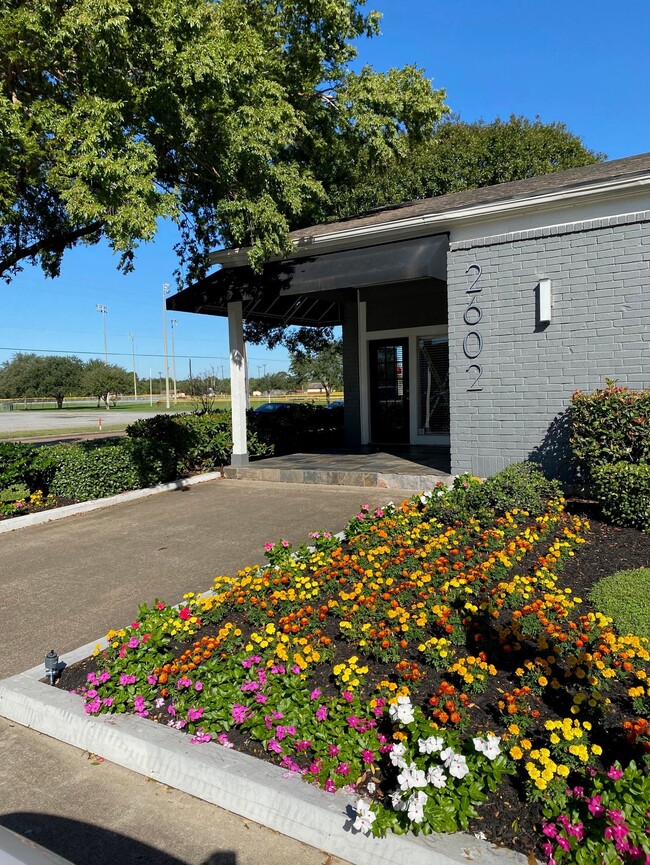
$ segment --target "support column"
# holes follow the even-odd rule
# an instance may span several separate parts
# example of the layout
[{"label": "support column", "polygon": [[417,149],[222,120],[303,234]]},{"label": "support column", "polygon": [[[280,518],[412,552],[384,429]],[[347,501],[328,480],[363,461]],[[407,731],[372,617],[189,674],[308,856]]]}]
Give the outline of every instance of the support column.
[{"label": "support column", "polygon": [[230,465],[239,466],[248,464],[246,411],[247,403],[247,388],[243,330],[242,302],[238,301],[228,302],[228,320],[230,361],[232,428],[233,451]]}]

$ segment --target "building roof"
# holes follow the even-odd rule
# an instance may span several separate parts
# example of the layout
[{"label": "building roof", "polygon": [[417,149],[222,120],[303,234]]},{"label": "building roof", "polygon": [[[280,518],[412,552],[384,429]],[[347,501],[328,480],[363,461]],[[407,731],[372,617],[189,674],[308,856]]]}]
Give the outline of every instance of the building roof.
[{"label": "building roof", "polygon": [[240,299],[244,302],[244,317],[278,324],[329,325],[340,323],[344,288],[438,276],[435,263],[436,252],[448,248],[447,230],[458,220],[480,218],[505,210],[541,206],[546,202],[636,188],[641,183],[650,183],[650,152],[639,155],[492,186],[389,206],[343,220],[313,226],[292,232],[295,251],[284,259],[267,262],[261,274],[254,273],[248,264],[247,249],[223,250],[211,255],[214,264],[223,264],[222,268],[167,300],[167,307],[171,310],[226,315],[229,300]]},{"label": "building roof", "polygon": [[533,198],[553,192],[566,191],[602,182],[626,178],[633,179],[650,173],[650,152],[643,154],[520,180],[378,208],[367,213],[337,221],[314,226],[292,232],[291,236],[295,241],[305,236],[314,237],[325,233],[329,234],[348,229],[353,225],[359,226],[379,224],[389,221],[433,214],[440,214],[461,209],[505,201],[513,201]]},{"label": "building roof", "polygon": [[[650,152],[638,155],[511,182],[382,207],[366,213],[336,221],[324,223],[293,231],[290,236],[296,246],[295,256],[305,255],[305,248],[314,245],[321,248],[323,239],[337,244],[337,235],[342,236],[378,234],[383,226],[390,225],[399,230],[400,223],[427,222],[439,222],[447,216],[459,216],[474,211],[482,214],[509,206],[534,205],[537,200],[547,197],[560,197],[585,195],[621,185],[633,185],[644,177],[650,182]],[[246,249],[230,249],[214,252],[211,257],[213,262],[233,267],[248,263]]]}]

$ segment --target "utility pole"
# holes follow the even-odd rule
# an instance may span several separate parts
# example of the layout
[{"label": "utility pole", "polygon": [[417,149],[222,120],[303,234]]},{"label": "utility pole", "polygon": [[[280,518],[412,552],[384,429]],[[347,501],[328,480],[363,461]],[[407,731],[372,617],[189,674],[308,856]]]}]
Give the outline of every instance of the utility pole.
[{"label": "utility pole", "polygon": [[134,396],[137,402],[137,380],[136,367],[135,344],[135,339],[134,334],[130,333],[129,332],[128,336],[131,341],[132,345],[133,374]]},{"label": "utility pole", "polygon": [[177,383],[176,366],[175,343],[174,331],[178,323],[179,322],[173,318],[170,322],[171,327],[172,345],[172,363],[173,385],[173,390],[174,402],[177,398]]},{"label": "utility pole", "polygon": [[153,406],[153,393],[152,372],[152,368],[150,367],[149,377],[150,387],[150,406]]},{"label": "utility pole", "polygon": [[108,312],[108,307],[102,304],[96,304],[96,310],[102,315],[103,321],[103,329],[104,351],[104,360],[105,364],[108,364],[107,343],[106,320],[106,315]]},{"label": "utility pole", "polygon": [[162,300],[163,322],[164,348],[165,382],[166,408],[170,410],[169,367],[168,357],[167,334],[166,303],[165,298],[170,292],[170,288],[169,284],[162,284]]}]

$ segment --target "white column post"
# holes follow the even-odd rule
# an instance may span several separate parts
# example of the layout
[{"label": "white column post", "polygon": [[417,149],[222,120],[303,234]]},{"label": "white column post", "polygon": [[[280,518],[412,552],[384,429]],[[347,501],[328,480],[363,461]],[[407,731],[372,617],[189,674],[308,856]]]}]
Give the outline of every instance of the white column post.
[{"label": "white column post", "polygon": [[233,451],[230,465],[239,466],[248,464],[246,411],[247,403],[247,384],[243,329],[242,301],[233,301],[228,303],[228,318],[230,361],[231,397]]}]

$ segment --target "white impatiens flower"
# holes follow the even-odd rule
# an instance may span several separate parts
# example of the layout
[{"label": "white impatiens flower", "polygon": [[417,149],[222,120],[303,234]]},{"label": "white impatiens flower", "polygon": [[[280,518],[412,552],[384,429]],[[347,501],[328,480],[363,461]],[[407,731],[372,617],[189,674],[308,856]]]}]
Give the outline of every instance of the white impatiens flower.
[{"label": "white impatiens flower", "polygon": [[425,739],[418,739],[418,745],[420,753],[432,754],[442,750],[444,746],[444,739],[441,737],[432,736]]},{"label": "white impatiens flower", "polygon": [[402,791],[414,788],[421,788],[427,786],[426,776],[424,770],[419,769],[415,763],[411,764],[403,768],[401,773],[398,775],[397,780]]},{"label": "white impatiens flower", "polygon": [[391,802],[392,806],[395,811],[403,811],[407,810],[407,803],[402,799],[401,795],[401,791],[396,790],[391,794]]},{"label": "white impatiens flower", "polygon": [[363,799],[359,799],[356,804],[356,818],[353,827],[356,830],[366,834],[371,833],[372,825],[376,819],[376,816],[371,809],[370,803]]},{"label": "white impatiens flower", "polygon": [[428,783],[439,789],[445,787],[447,779],[442,766],[437,766],[433,767],[430,767],[426,776]]},{"label": "white impatiens flower", "polygon": [[401,768],[407,766],[404,756],[406,749],[405,745],[401,743],[393,744],[389,757],[392,765]]},{"label": "white impatiens flower", "polygon": [[441,752],[440,756],[450,775],[459,779],[463,778],[470,772],[466,762],[466,759],[463,755],[455,753],[452,748],[448,748]]},{"label": "white impatiens flower", "polygon": [[484,754],[489,760],[494,760],[501,752],[499,745],[501,738],[489,733],[485,739],[478,737],[473,739],[473,743],[476,750],[477,751]]},{"label": "white impatiens flower", "polygon": [[393,721],[398,720],[403,724],[407,725],[413,722],[414,720],[413,708],[409,697],[404,695],[398,697],[397,702],[390,705],[389,710],[390,717]]},{"label": "white impatiens flower", "polygon": [[424,812],[423,810],[428,798],[427,794],[423,791],[420,791],[410,796],[407,803],[408,811],[408,816],[411,821],[415,823],[421,823],[424,818]]}]

